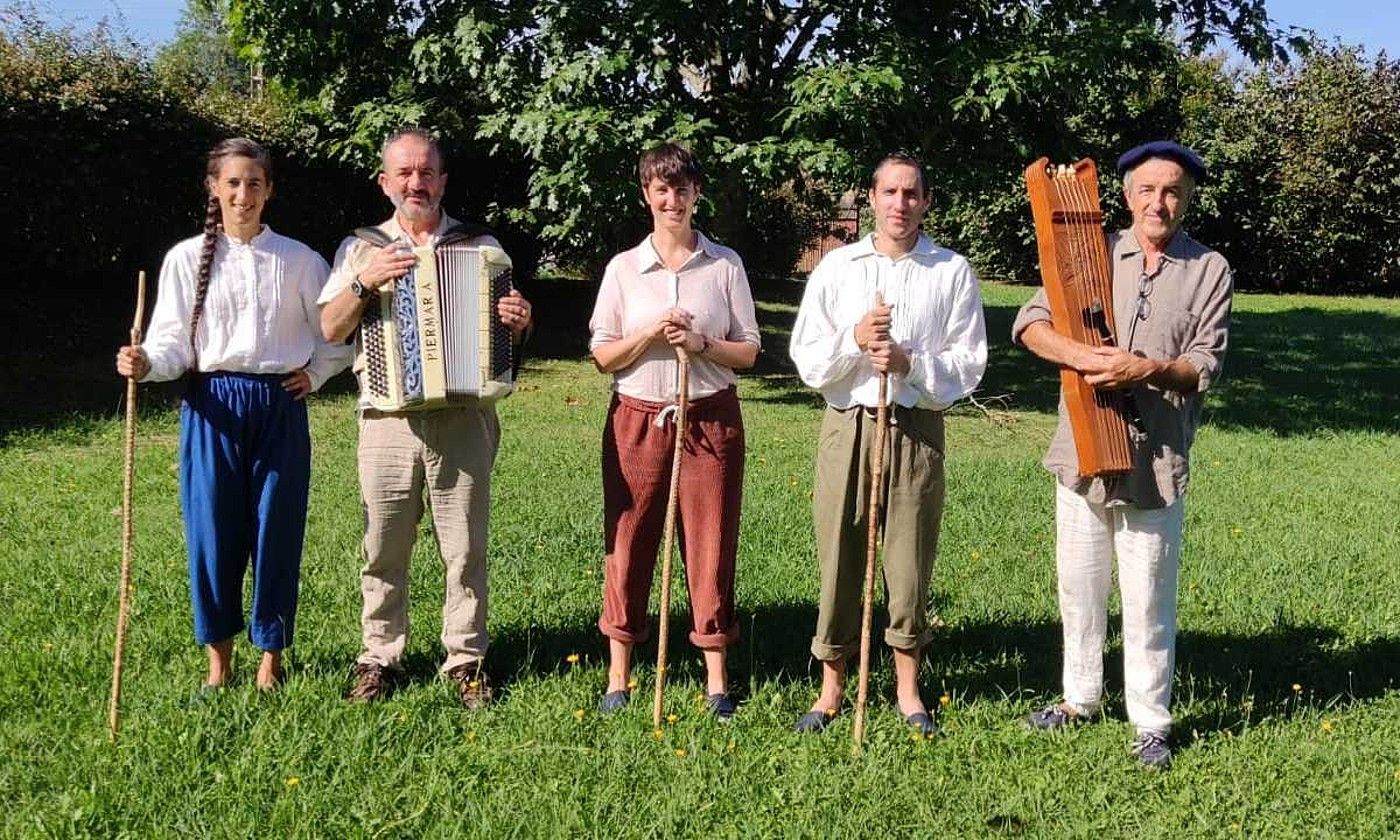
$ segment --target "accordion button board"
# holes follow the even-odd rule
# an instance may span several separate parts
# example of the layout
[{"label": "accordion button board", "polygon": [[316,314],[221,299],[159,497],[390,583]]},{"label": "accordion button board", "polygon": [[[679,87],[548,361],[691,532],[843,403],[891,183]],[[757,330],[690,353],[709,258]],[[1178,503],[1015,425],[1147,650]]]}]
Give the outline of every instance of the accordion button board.
[{"label": "accordion button board", "polygon": [[474,246],[458,241],[436,247],[422,246],[412,249],[418,261],[410,272],[372,298],[361,323],[360,338],[365,367],[363,377],[368,403],[383,411],[425,410],[477,400],[493,402],[513,391],[514,351],[510,334],[496,315],[496,302],[511,291],[511,262],[503,250],[489,246]]}]

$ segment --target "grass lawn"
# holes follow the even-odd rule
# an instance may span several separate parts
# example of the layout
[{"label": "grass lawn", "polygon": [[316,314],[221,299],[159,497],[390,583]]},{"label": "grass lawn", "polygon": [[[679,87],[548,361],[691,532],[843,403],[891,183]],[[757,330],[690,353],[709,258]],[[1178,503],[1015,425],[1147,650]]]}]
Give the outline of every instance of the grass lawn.
[{"label": "grass lawn", "polygon": [[[176,480],[174,387],[146,388],[138,451],[135,592],[120,744],[107,744],[105,718],[120,551],[121,383],[107,371],[127,314],[95,314],[86,334],[41,313],[31,323],[40,362],[0,374],[9,417],[0,422],[0,752],[0,836],[931,836],[1382,836],[1400,831],[1400,413],[1395,359],[1400,357],[1400,301],[1240,296],[1225,380],[1211,398],[1194,453],[1182,568],[1176,702],[1178,759],[1169,774],[1144,772],[1128,754],[1117,637],[1110,638],[1108,719],[1059,736],[1028,732],[1020,719],[1058,694],[1059,632],[1054,590],[1051,480],[1038,464],[1054,426],[1055,376],[1007,341],[1007,328],[1027,289],[986,286],[993,361],[979,396],[995,410],[955,409],[948,428],[949,488],[933,600],[943,625],[923,665],[928,701],[943,704],[943,733],[932,741],[914,738],[894,713],[888,657],[877,661],[866,755],[851,758],[847,714],[822,737],[797,737],[790,727],[814,696],[818,670],[807,654],[818,584],[808,510],[819,401],[792,379],[784,350],[800,286],[759,289],[766,350],[756,371],[741,382],[750,449],[738,585],[743,637],[732,653],[732,675],[744,703],[731,725],[715,724],[696,703],[703,684],[698,655],[675,633],[666,727],[654,733],[650,720],[651,668],[639,668],[639,703],[606,720],[593,712],[605,681],[604,642],[595,629],[602,575],[599,446],[608,380],[580,358],[590,288],[559,282],[535,291],[544,337],[517,393],[501,406],[504,439],[496,471],[491,546],[491,665],[506,694],[492,709],[467,714],[435,674],[442,574],[426,524],[413,563],[411,685],[384,704],[352,707],[338,698],[358,644],[358,500],[353,402],[346,381],[311,402],[315,461],[297,638],[286,688],[265,698],[251,687],[255,659],[240,642],[241,684],[207,704],[189,707],[205,661],[192,639]],[[688,621],[683,586],[677,586],[675,628]]]}]

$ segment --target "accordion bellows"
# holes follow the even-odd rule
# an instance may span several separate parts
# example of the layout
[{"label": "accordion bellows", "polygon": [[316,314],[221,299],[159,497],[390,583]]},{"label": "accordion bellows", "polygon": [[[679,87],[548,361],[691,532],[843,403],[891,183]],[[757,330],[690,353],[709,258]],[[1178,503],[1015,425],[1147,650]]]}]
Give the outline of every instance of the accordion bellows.
[{"label": "accordion bellows", "polygon": [[[426,410],[474,400],[493,402],[513,391],[513,351],[510,333],[496,315],[496,301],[511,291],[511,260],[500,247],[468,244],[476,237],[446,233],[436,244],[412,248],[418,263],[405,277],[386,285],[367,303],[358,336],[364,367],[361,376],[365,400],[374,408],[385,411]],[[380,231],[372,228],[357,230],[355,235],[379,247],[391,243]]]}]

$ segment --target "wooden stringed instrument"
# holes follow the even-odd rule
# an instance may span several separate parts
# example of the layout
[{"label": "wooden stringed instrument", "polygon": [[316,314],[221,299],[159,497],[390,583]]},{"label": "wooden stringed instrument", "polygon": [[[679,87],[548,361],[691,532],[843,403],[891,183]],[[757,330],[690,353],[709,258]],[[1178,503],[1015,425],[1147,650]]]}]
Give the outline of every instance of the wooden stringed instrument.
[{"label": "wooden stringed instrument", "polygon": [[[1035,227],[1042,277],[1055,331],[1089,346],[1116,346],[1112,298],[1112,274],[1099,199],[1096,165],[1087,157],[1072,165],[1053,165],[1044,156],[1027,167],[1025,175]],[[1072,368],[1061,367],[1061,386],[1077,453],[1080,475],[1087,477],[1127,473],[1133,468],[1129,431],[1133,412],[1127,392],[1096,389]]]}]

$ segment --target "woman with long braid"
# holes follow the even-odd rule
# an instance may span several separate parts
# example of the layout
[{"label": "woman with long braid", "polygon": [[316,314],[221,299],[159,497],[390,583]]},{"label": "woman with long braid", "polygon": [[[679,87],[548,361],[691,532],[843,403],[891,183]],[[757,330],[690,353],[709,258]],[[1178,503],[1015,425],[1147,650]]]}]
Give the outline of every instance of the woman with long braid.
[{"label": "woman with long braid", "polygon": [[277,234],[261,222],[263,208],[272,191],[272,166],[267,152],[255,142],[237,137],[218,144],[208,155],[205,181],[209,196],[204,234],[180,242],[167,253],[161,270],[157,302],[145,343],[117,351],[117,373],[144,381],[166,381],[190,372],[181,410],[180,483],[196,641],[208,648],[207,691],[229,682],[234,638],[245,626],[242,598],[243,578],[251,557],[253,574],[250,639],[263,652],[255,681],[260,690],[274,688],[282,681],[281,653],[292,641],[310,477],[310,439],[304,397],[349,363],[349,350],[323,341],[316,299],[330,271],[324,260],[308,246]]}]

